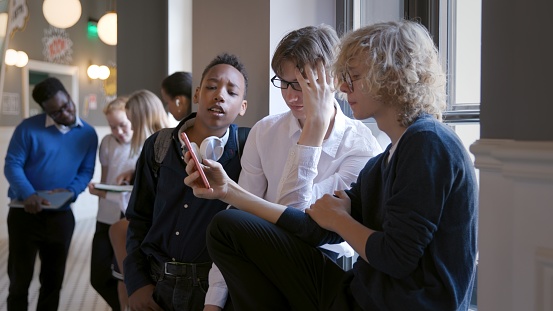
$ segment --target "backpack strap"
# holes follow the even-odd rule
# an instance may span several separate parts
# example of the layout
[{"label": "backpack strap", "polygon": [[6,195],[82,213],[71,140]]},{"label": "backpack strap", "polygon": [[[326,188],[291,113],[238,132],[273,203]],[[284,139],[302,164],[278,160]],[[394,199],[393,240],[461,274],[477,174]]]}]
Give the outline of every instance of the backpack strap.
[{"label": "backpack strap", "polygon": [[160,166],[164,159],[171,144],[171,135],[174,129],[175,128],[164,128],[159,131],[158,135],[155,140],[154,145],[155,162],[154,163],[152,169],[155,178],[158,178],[158,173]]},{"label": "backpack strap", "polygon": [[241,158],[243,149],[251,128],[247,127],[239,127],[237,131],[237,135],[238,147],[238,153],[240,158]]}]

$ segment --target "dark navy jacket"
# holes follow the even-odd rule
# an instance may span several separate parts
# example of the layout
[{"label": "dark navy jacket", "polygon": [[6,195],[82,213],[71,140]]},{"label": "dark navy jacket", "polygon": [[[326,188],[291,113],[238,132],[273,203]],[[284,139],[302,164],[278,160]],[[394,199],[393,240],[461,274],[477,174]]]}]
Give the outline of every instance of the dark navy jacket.
[{"label": "dark navy jacket", "polygon": [[[154,176],[152,168],[155,162],[154,153],[154,143],[158,133],[154,134],[145,141],[143,149],[137,163],[134,186],[125,216],[130,220],[127,236],[127,257],[124,262],[125,282],[129,294],[146,285],[152,283],[149,274],[150,269],[148,259],[151,255],[160,263],[171,261],[194,263],[211,262],[206,246],[206,228],[215,214],[225,209],[228,205],[218,200],[206,200],[195,197],[191,188],[185,185],[183,181],[186,176],[185,166],[182,156],[181,144],[178,138],[178,129],[188,120],[196,116],[192,114],[180,123],[174,130],[172,134],[172,142],[165,158],[159,168],[157,180]],[[231,123],[229,137],[222,156],[218,162],[223,166],[230,178],[237,182],[241,169],[236,132],[238,127]]]},{"label": "dark navy jacket", "polygon": [[[387,162],[390,147],[382,154],[371,159],[360,173],[357,180],[347,192],[351,200],[351,215],[355,220],[376,231],[366,241],[365,254],[369,262],[359,258],[349,273],[348,285],[357,303],[365,310],[467,310],[475,274],[477,247],[477,182],[472,161],[460,141],[450,128],[427,115],[423,115],[406,130],[389,162]],[[305,214],[288,208],[276,223],[314,245],[336,241],[337,235],[321,229]]]}]

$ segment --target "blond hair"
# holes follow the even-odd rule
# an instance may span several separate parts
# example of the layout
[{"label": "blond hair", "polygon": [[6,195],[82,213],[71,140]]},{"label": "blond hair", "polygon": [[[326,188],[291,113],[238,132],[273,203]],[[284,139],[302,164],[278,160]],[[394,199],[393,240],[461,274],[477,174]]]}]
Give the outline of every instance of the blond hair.
[{"label": "blond hair", "polygon": [[104,116],[105,115],[107,115],[114,111],[125,111],[125,106],[128,99],[128,97],[126,96],[121,96],[116,98],[107,104],[103,109]]},{"label": "blond hair", "polygon": [[442,117],[442,112],[446,106],[446,77],[439,61],[438,52],[428,31],[421,25],[415,22],[403,20],[404,21],[379,23],[361,28],[346,34],[341,41],[341,49],[334,65],[334,73],[338,81],[344,82],[344,77],[353,63],[363,66],[368,71],[362,79],[362,90],[371,94],[376,99],[397,109],[399,122],[406,127],[412,124],[421,114],[426,113],[434,116],[440,121]]},{"label": "blond hair", "polygon": [[155,94],[147,90],[140,90],[131,94],[125,105],[127,111],[127,115],[132,124],[133,134],[131,141],[131,157],[139,153],[145,140],[151,135],[161,129],[169,126],[167,115],[162,102]]}]

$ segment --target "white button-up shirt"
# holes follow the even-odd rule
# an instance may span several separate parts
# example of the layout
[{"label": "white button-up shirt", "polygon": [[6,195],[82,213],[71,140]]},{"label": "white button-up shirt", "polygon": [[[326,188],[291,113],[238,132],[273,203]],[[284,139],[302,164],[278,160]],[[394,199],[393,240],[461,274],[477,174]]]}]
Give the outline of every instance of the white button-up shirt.
[{"label": "white button-up shirt", "polygon": [[[369,128],[359,121],[351,119],[345,116],[336,102],[336,114],[333,128],[328,138],[324,140],[321,147],[297,145],[302,130],[299,122],[290,111],[280,114],[267,116],[253,126],[246,142],[241,160],[242,169],[239,179],[239,185],[250,192],[269,201],[304,210],[325,194],[332,194],[336,190],[347,190],[370,158],[382,152],[381,147]],[[223,307],[226,301],[227,289],[224,280],[217,267],[213,265],[209,275],[209,287],[206,297],[206,303]]]}]

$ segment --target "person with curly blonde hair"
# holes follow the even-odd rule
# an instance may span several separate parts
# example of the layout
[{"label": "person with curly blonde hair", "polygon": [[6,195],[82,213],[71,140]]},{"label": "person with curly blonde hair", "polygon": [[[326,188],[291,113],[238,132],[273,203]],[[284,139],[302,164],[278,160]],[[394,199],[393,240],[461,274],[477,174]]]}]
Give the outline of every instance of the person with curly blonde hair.
[{"label": "person with curly blonde hair", "polygon": [[[224,174],[220,166],[212,161],[203,161],[204,169],[211,185],[210,189],[200,188],[196,168],[186,155],[188,177],[184,181],[192,187],[196,196],[222,200],[236,208],[224,211],[214,216],[207,233],[207,244],[210,255],[224,276],[235,308],[243,310],[468,310],[476,268],[477,240],[477,186],[473,164],[466,150],[454,132],[440,121],[445,99],[445,76],[439,65],[437,52],[430,36],[424,27],[412,21],[398,21],[367,26],[345,35],[333,72],[340,90],[345,93],[354,115],[358,119],[373,117],[379,128],[390,137],[391,143],[383,153],[369,160],[350,189],[325,195],[303,212],[291,207],[265,201],[244,190]],[[346,240],[360,256],[351,270],[345,271],[319,253],[316,246]],[[296,69],[296,77],[304,92],[319,92],[335,83],[329,76],[306,69],[305,77]]]}]

